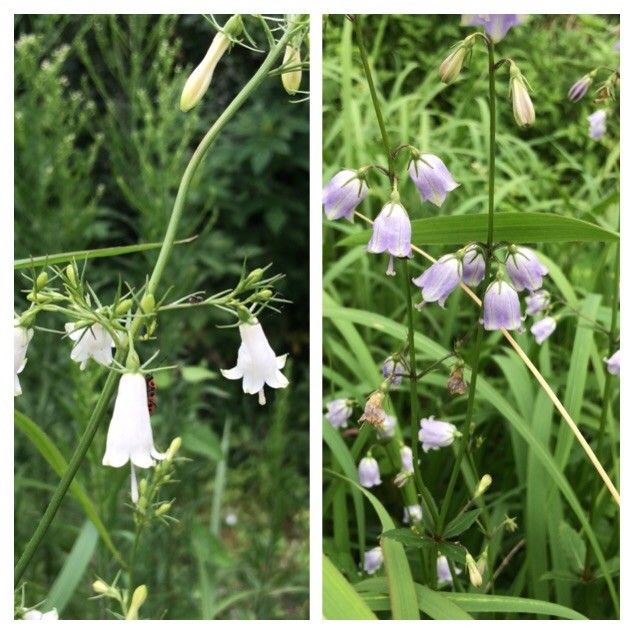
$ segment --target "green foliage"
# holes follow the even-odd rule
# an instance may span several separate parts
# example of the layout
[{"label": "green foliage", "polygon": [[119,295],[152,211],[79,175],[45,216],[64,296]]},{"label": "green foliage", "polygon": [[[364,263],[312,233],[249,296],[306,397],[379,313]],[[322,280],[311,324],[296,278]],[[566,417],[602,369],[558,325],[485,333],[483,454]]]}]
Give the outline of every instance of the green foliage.
[{"label": "green foliage", "polygon": [[[376,616],[389,619],[394,599],[389,566],[359,582],[364,552],[379,539],[404,545],[422,617],[443,618],[457,608],[464,618],[514,618],[517,613],[531,617],[618,619],[619,510],[550,400],[498,332],[485,335],[475,397],[473,434],[450,505],[444,532],[437,535],[425,497],[423,523],[414,530],[401,524],[405,497],[392,483],[401,466],[389,458],[392,444],[411,446],[409,380],[389,390],[384,408],[398,419],[395,441],[381,440],[369,425],[342,431],[325,428],[324,466],[357,481],[353,469],[369,449],[379,461],[383,483],[371,491],[396,525],[387,531],[365,502],[361,510],[350,485],[343,498],[336,483],[328,479],[324,499],[324,552]],[[496,48],[496,58],[513,58],[532,86],[537,123],[527,130],[516,127],[508,94],[508,73],[503,67],[496,72],[497,115],[495,239],[515,241],[536,248],[551,274],[544,280],[558,320],[556,332],[540,347],[528,332],[513,335],[569,411],[617,486],[619,469],[618,386],[607,384],[603,359],[618,348],[618,315],[611,335],[615,269],[619,231],[619,104],[593,105],[591,93],[575,105],[566,96],[571,83],[597,66],[618,67],[618,54],[613,50],[618,24],[611,16],[531,16],[527,24],[513,27]],[[394,148],[403,142],[442,158],[460,185],[439,209],[422,201],[406,174],[406,151],[396,159],[401,201],[412,219],[413,243],[436,258],[472,240],[486,239],[489,114],[485,52],[479,45],[457,81],[447,87],[439,81],[438,67],[452,46],[471,32],[453,15],[380,15],[363,17],[362,26],[387,131]],[[354,223],[324,222],[324,399],[347,398],[357,402],[351,421],[357,420],[368,397],[380,385],[383,359],[404,349],[407,338],[407,315],[401,276],[386,278],[384,256],[367,255],[368,226],[357,217]],[[385,153],[350,21],[331,15],[324,21],[324,183],[340,170],[385,163]],[[478,309],[459,289],[448,298],[445,309],[429,303],[415,318],[415,337],[420,415],[463,425],[467,395],[449,395],[446,385],[457,356],[465,362],[464,378],[469,384]],[[422,454],[421,468],[432,499],[440,506],[454,464],[457,447]],[[373,220],[390,195],[387,178],[372,170],[369,195],[357,211]],[[436,588],[435,559],[440,552],[461,571],[452,587]],[[464,569],[467,550],[477,559],[486,550],[488,558],[481,588],[472,588]],[[608,108],[608,133],[597,142],[588,138],[586,116],[600,107]],[[480,477],[490,473],[494,483],[480,499],[469,501]],[[414,252],[409,271],[416,276],[429,264]],[[452,604],[435,608],[439,596]]]},{"label": "green foliage", "polygon": [[[177,238],[198,237],[174,248],[160,293],[168,292],[167,301],[202,290],[208,295],[234,286],[246,261],[249,269],[273,263],[271,274],[289,273],[279,287],[288,300],[280,316],[265,314],[260,318],[275,351],[292,357],[292,382],[286,390],[268,394],[270,403],[263,409],[234,382],[223,380],[218,369],[234,366],[240,339],[236,329],[217,330],[232,318],[212,308],[164,312],[156,340],[136,346],[143,361],[157,349],[161,350],[154,365],[178,367],[156,373],[158,410],[152,418],[156,446],[163,451],[177,435],[184,439],[174,483],[166,483],[151,511],[171,501],[171,509],[146,528],[135,559],[134,584],[147,584],[150,595],[140,610],[141,618],[306,618],[308,611],[308,451],[307,290],[308,104],[291,104],[276,75],[267,80],[225,129],[194,180]],[[259,66],[264,56],[236,45],[218,67],[211,90],[198,108],[184,115],[177,106],[185,78],[205,53],[215,32],[201,16],[41,16],[16,16],[15,257],[25,260],[16,276],[16,312],[26,305],[20,293],[33,256],[59,255],[58,264],[68,260],[67,252],[80,250],[78,264],[86,257],[86,274],[105,303],[116,298],[121,279],[140,287],[157,256],[149,246],[161,241],[184,168],[200,139]],[[129,470],[102,467],[106,424],[98,432],[73,488],[79,503],[67,497],[26,574],[26,605],[55,600],[62,618],[110,618],[121,608],[91,599],[90,584],[98,577],[112,584],[121,567],[103,541],[108,534],[126,561],[133,546],[135,530],[128,488]],[[56,473],[68,460],[96,404],[105,371],[91,362],[83,373],[69,358],[70,345],[57,334],[39,330],[29,349],[27,367],[22,376],[23,394],[15,404],[34,424],[21,424],[15,438],[15,553],[19,557],[57,482]],[[88,557],[85,517],[96,525],[100,539]],[[250,32],[266,47],[258,21],[249,18]],[[61,323],[44,317],[37,325],[59,330]],[[222,441],[228,412],[233,416],[232,434]],[[123,568],[117,587],[127,588],[128,574]],[[235,526],[224,521],[232,513],[238,517]]]}]

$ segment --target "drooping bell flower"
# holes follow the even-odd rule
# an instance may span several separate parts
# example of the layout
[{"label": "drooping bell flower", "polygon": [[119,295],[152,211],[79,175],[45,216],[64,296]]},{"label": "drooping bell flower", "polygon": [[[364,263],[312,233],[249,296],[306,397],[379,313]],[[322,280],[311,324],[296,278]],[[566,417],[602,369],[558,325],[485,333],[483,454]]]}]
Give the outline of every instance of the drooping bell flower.
[{"label": "drooping bell flower", "polygon": [[510,330],[522,330],[522,322],[519,298],[515,289],[504,280],[498,279],[491,283],[485,292],[484,301],[483,321],[485,330],[497,330],[503,328]]},{"label": "drooping bell flower", "polygon": [[281,74],[281,78],[283,86],[286,91],[289,95],[295,95],[299,89],[301,82],[302,75],[301,62],[301,57],[299,47],[290,44],[286,46],[285,53],[283,60],[283,66],[292,69]]},{"label": "drooping bell flower", "polygon": [[368,489],[381,484],[380,472],[378,462],[373,458],[368,456],[361,460],[358,467],[358,474],[360,485]]},{"label": "drooping bell flower", "polygon": [[616,376],[620,376],[620,349],[613,353],[613,355],[609,358],[604,360],[607,366],[607,369],[609,373]]},{"label": "drooping bell flower", "polygon": [[411,448],[405,445],[400,448],[400,456],[401,460],[402,470],[407,473],[414,473],[413,458],[413,453]]},{"label": "drooping bell flower", "polygon": [[388,380],[391,384],[396,386],[402,384],[402,379],[405,373],[405,367],[400,361],[396,360],[392,357],[388,357],[384,362],[382,368],[382,374],[384,378]]},{"label": "drooping bell flower", "polygon": [[71,359],[80,364],[80,370],[84,370],[88,362],[91,358],[101,365],[107,366],[111,365],[113,360],[112,349],[115,345],[111,335],[101,324],[97,323],[90,326],[78,327],[78,325],[73,323],[65,323],[65,330],[69,337],[74,343],[71,353]]},{"label": "drooping bell flower", "polygon": [[381,567],[383,563],[383,555],[382,548],[378,546],[364,553],[364,564],[363,568],[366,573],[371,575],[378,571]]},{"label": "drooping bell flower", "polygon": [[27,361],[26,355],[29,343],[33,337],[34,331],[21,326],[14,325],[14,397],[22,394],[21,386],[18,375],[21,373],[25,366]]},{"label": "drooping bell flower", "polygon": [[483,254],[481,248],[474,244],[470,244],[463,249],[462,262],[462,281],[470,287],[476,287],[481,283],[485,276],[486,266]]},{"label": "drooping bell flower", "polygon": [[545,290],[541,289],[531,293],[526,298],[526,314],[529,315],[534,316],[545,310],[548,307],[550,299],[550,293]]},{"label": "drooping bell flower", "polygon": [[594,75],[594,72],[585,75],[576,81],[570,88],[568,92],[568,99],[573,102],[577,102],[581,100],[586,94],[592,83]]},{"label": "drooping bell flower", "polygon": [[381,253],[386,252],[390,255],[386,274],[391,276],[395,275],[393,257],[411,257],[411,223],[406,210],[399,202],[391,201],[385,205],[374,221],[372,229],[372,235],[367,246],[367,251],[371,253]]},{"label": "drooping bell flower", "polygon": [[388,414],[386,414],[382,425],[377,427],[377,433],[380,439],[388,439],[394,437],[396,431],[396,427],[397,421],[396,417]]},{"label": "drooping bell flower", "polygon": [[535,121],[535,111],[527,89],[527,82],[516,65],[512,61],[510,64],[510,86],[512,101],[513,111],[516,122],[520,127],[527,127],[532,125]]},{"label": "drooping bell flower", "polygon": [[541,344],[553,333],[556,328],[556,321],[551,317],[546,317],[534,323],[530,330],[534,336],[537,344]]},{"label": "drooping bell flower", "polygon": [[58,620],[59,618],[58,613],[56,607],[51,610],[46,612],[42,612],[36,609],[29,610],[24,613],[22,619],[25,620]]},{"label": "drooping bell flower", "polygon": [[155,460],[162,460],[165,456],[155,449],[149,411],[146,380],[143,374],[136,372],[125,372],[120,378],[114,409],[107,436],[106,448],[102,461],[103,465],[118,468],[130,462],[131,466],[131,498],[135,504],[138,500],[138,491],[136,478],[135,467],[144,468],[149,468],[155,465]]},{"label": "drooping bell flower", "polygon": [[426,303],[438,302],[439,306],[443,307],[448,296],[460,283],[462,275],[462,264],[459,258],[454,254],[447,254],[440,258],[419,276],[413,279],[413,283],[421,289],[422,297],[422,302],[416,306],[421,309]]},{"label": "drooping bell flower", "polygon": [[456,437],[460,435],[455,426],[450,423],[436,420],[432,417],[420,419],[420,429],[418,434],[418,438],[422,445],[423,451],[427,453],[430,450],[437,450],[442,447],[446,447],[451,445]]},{"label": "drooping bell flower", "polygon": [[184,112],[191,110],[201,101],[211,82],[213,74],[218,63],[231,44],[231,38],[237,36],[242,30],[241,16],[236,14],[230,18],[224,26],[223,31],[219,31],[215,36],[204,58],[187,79],[182,92],[180,102],[180,109]]},{"label": "drooping bell flower", "polygon": [[[443,555],[439,555],[437,558],[437,580],[439,586],[445,585],[453,583],[453,579],[447,558]],[[461,570],[455,567],[455,573],[460,575]]]},{"label": "drooping bell flower", "polygon": [[516,290],[521,291],[525,289],[529,291],[534,291],[542,287],[543,277],[548,274],[548,269],[540,261],[535,253],[531,250],[525,247],[518,247],[511,244],[505,259],[505,264],[506,270]]},{"label": "drooping bell flower", "polygon": [[466,14],[462,16],[461,25],[466,26],[483,26],[486,32],[494,42],[498,42],[504,38],[511,27],[521,24],[524,20],[524,16],[519,14]]},{"label": "drooping bell flower", "polygon": [[408,172],[418,191],[423,201],[430,201],[436,206],[440,207],[444,201],[448,192],[451,192],[459,186],[441,159],[435,155],[429,154],[424,154],[420,155],[414,154],[409,164]]},{"label": "drooping bell flower", "polygon": [[471,584],[475,587],[480,587],[482,584],[482,576],[474,559],[470,553],[466,553],[466,563],[468,571]]},{"label": "drooping bell flower", "polygon": [[600,138],[605,134],[607,129],[606,124],[607,113],[605,109],[601,109],[596,111],[587,117],[589,124],[589,135],[592,139],[596,140]]},{"label": "drooping bell flower", "polygon": [[336,220],[344,218],[352,222],[355,209],[367,197],[369,190],[367,184],[364,179],[360,178],[357,172],[349,169],[345,169],[337,173],[328,183],[324,188],[322,194],[322,201],[326,217],[330,220]]},{"label": "drooping bell flower", "polygon": [[233,380],[242,379],[242,386],[244,393],[257,394],[260,405],[264,405],[266,401],[264,390],[265,384],[274,389],[285,388],[288,384],[288,379],[279,371],[284,367],[287,355],[276,356],[268,341],[260,323],[255,318],[252,323],[242,322],[239,326],[241,341],[238,353],[236,366],[230,369],[221,371],[224,377]]},{"label": "drooping bell flower", "polygon": [[403,524],[417,524],[422,521],[423,513],[422,507],[418,504],[415,504],[404,507]]},{"label": "drooping bell flower", "polygon": [[346,428],[349,419],[353,411],[352,407],[347,399],[335,399],[327,403],[327,409],[326,418],[333,428]]}]

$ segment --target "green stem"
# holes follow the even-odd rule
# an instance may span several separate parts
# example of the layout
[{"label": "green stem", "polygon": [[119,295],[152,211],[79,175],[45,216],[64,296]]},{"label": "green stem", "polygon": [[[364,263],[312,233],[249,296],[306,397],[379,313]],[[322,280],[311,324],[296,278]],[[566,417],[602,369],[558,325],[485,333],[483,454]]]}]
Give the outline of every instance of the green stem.
[{"label": "green stem", "polygon": [[[481,347],[484,331],[483,326],[479,324],[477,330],[471,367],[470,386],[462,438],[436,525],[437,533],[441,536],[446,526],[447,515],[462,462],[469,445],[475,400],[476,387],[479,368]],[[494,226],[495,192],[495,160],[496,138],[496,106],[494,44],[488,37],[483,37],[488,49],[489,99],[490,116],[489,127],[488,206],[488,218],[485,285],[489,276],[492,254]]]},{"label": "green stem", "polygon": [[[147,286],[147,293],[154,293],[162,277],[175,240],[179,223],[192,179],[198,167],[223,128],[265,78],[277,59],[283,52],[294,31],[289,29],[269,53],[258,70],[219,117],[204,137],[194,152],[182,177],[161,249]],[[57,512],[91,444],[115,389],[117,373],[110,371],[96,406],[76,449],[69,462],[68,468],[57,487],[50,502],[25,548],[14,570],[14,588],[18,585],[28,565],[45,535]],[[139,310],[129,328],[132,336],[137,333],[145,319]],[[121,348],[115,358],[120,363],[124,362],[126,350]]]},{"label": "green stem", "polygon": [[[608,356],[613,353],[617,338],[618,322],[619,289],[620,273],[620,245],[617,245],[616,252],[616,263],[613,281],[611,315],[611,322],[608,340]],[[599,429],[597,436],[597,445],[596,454],[598,459],[601,460],[608,416],[612,399],[613,377],[612,373],[606,372],[603,395]],[[601,488],[596,479],[593,486],[592,499],[589,512],[589,522],[591,526],[594,522],[596,511],[598,498]],[[588,573],[592,555],[592,549],[587,544],[586,555],[586,570]]]},{"label": "green stem", "polygon": [[355,16],[354,20],[355,34],[367,82],[382,138],[384,149],[388,163],[388,169],[391,181],[393,182],[395,177],[394,170],[394,160],[392,156],[391,148],[379,101],[377,92],[374,83],[363,38],[360,16]]}]

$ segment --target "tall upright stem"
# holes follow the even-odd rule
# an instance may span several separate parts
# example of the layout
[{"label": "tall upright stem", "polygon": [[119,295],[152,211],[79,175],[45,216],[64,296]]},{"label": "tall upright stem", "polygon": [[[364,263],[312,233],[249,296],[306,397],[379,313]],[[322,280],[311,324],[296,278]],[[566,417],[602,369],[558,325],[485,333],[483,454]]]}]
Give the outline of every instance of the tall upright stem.
[{"label": "tall upright stem", "polygon": [[355,16],[354,21],[355,31],[355,35],[359,49],[366,79],[380,130],[385,153],[388,164],[388,168],[390,175],[390,179],[393,183],[395,175],[394,172],[394,160],[390,143],[380,105],[377,92],[375,87],[363,38],[360,16]]},{"label": "tall upright stem", "polygon": [[[168,224],[164,240],[147,286],[147,293],[154,293],[162,277],[175,240],[179,223],[192,179],[198,167],[223,128],[265,78],[285,48],[286,44],[295,32],[290,28],[270,51],[260,67],[216,121],[204,137],[194,152],[183,175]],[[14,587],[18,585],[28,565],[51,524],[94,438],[115,389],[117,375],[112,369],[108,375],[101,394],[86,428],[69,462],[67,469],[55,490],[52,498],[22,554],[14,570]],[[135,316],[130,327],[131,337],[136,334],[144,322],[144,315],[140,310]],[[120,364],[125,360],[126,344],[118,350],[115,358]]]},{"label": "tall upright stem", "polygon": [[[481,348],[484,332],[483,325],[478,323],[475,343],[471,364],[471,374],[467,406],[460,445],[436,524],[437,533],[441,536],[446,525],[447,515],[463,459],[466,453],[470,440]],[[483,35],[482,37],[486,43],[488,51],[489,92],[489,107],[490,113],[489,130],[488,217],[485,283],[485,289],[489,276],[494,234],[495,184],[496,117],[495,71],[494,48],[493,42],[487,37]]]}]

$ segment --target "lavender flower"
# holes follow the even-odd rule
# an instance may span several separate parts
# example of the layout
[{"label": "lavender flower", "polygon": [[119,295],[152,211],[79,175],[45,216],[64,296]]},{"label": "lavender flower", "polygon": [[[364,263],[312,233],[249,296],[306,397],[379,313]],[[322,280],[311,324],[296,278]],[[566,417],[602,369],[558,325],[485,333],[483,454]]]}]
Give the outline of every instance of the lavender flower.
[{"label": "lavender flower", "polygon": [[505,37],[511,27],[521,24],[525,18],[521,15],[517,14],[467,14],[462,16],[461,25],[466,26],[483,26],[486,32],[494,42],[498,42]]},{"label": "lavender flower", "polygon": [[511,245],[505,260],[505,264],[507,272],[514,286],[517,291],[525,290],[534,291],[539,289],[542,285],[544,275],[548,274],[548,270],[539,260],[533,251],[525,247],[518,247]]},{"label": "lavender flower", "polygon": [[357,206],[364,200],[368,193],[368,187],[365,181],[359,177],[356,171],[347,169],[339,172],[332,178],[323,190],[322,195],[322,201],[326,217],[330,220],[335,220],[343,218],[352,221],[354,211]]},{"label": "lavender flower", "polygon": [[371,457],[365,457],[360,462],[358,468],[358,475],[360,484],[367,489],[381,484],[379,465],[375,459]]},{"label": "lavender flower", "polygon": [[335,399],[327,403],[327,409],[326,418],[333,428],[346,428],[347,426],[348,420],[352,414],[353,410],[347,399]]},{"label": "lavender flower", "polygon": [[453,424],[441,421],[437,421],[432,417],[420,419],[420,429],[418,434],[418,438],[422,445],[423,450],[427,453],[431,449],[436,450],[442,447],[450,446],[453,442],[455,437],[460,435],[456,428]]},{"label": "lavender flower", "polygon": [[526,298],[526,313],[532,316],[536,315],[544,310],[549,306],[550,294],[547,290],[539,290],[531,293]]},{"label": "lavender flower", "polygon": [[607,365],[607,369],[609,373],[616,376],[620,376],[620,348],[608,359],[604,359]]},{"label": "lavender flower", "polygon": [[[440,586],[453,583],[453,579],[447,558],[443,555],[439,555],[437,559],[437,575],[438,585]],[[462,570],[455,568],[456,574],[460,574]]]},{"label": "lavender flower", "polygon": [[546,317],[534,323],[530,330],[534,336],[537,344],[542,344],[554,331],[556,327],[556,321],[551,317]]},{"label": "lavender flower", "polygon": [[393,385],[399,385],[402,383],[402,379],[405,372],[405,367],[400,361],[396,361],[393,357],[388,357],[384,362],[382,369],[383,377],[389,381]]},{"label": "lavender flower", "polygon": [[413,460],[413,453],[411,448],[407,446],[403,446],[400,450],[400,455],[402,467],[402,470],[407,473],[414,473]]},{"label": "lavender flower", "polygon": [[593,72],[585,75],[576,81],[570,88],[568,92],[568,97],[570,101],[574,102],[578,102],[584,97],[592,83],[593,79]]},{"label": "lavender flower", "polygon": [[496,280],[490,284],[485,293],[484,300],[484,313],[483,320],[485,330],[496,330],[503,328],[510,330],[518,330],[522,328],[522,323],[519,298],[517,293],[513,287],[503,280]]},{"label": "lavender flower", "polygon": [[396,429],[397,420],[393,415],[386,414],[382,425],[377,427],[377,432],[378,436],[382,439],[388,439],[394,437]]},{"label": "lavender flower", "polygon": [[596,140],[602,137],[606,132],[606,120],[607,114],[606,110],[601,109],[601,110],[596,111],[587,117],[589,124],[589,135],[592,139]]},{"label": "lavender flower", "polygon": [[481,249],[476,244],[470,244],[465,247],[463,251],[462,264],[462,281],[472,287],[477,287],[484,278],[486,269],[485,262]]},{"label": "lavender flower", "polygon": [[373,574],[380,569],[383,563],[383,557],[382,548],[378,546],[364,553],[364,571],[368,574]]},{"label": "lavender flower", "polygon": [[421,308],[427,303],[438,301],[439,306],[443,307],[447,297],[456,287],[461,282],[462,268],[462,264],[459,258],[454,254],[449,254],[443,256],[419,276],[413,279],[413,283],[421,289],[423,301],[416,308]]},{"label": "lavender flower", "polygon": [[418,191],[424,201],[429,201],[440,207],[444,201],[447,193],[456,189],[459,185],[440,158],[431,154],[424,154],[420,156],[413,157],[409,164],[408,172]]},{"label": "lavender flower", "polygon": [[422,507],[418,504],[414,504],[406,507],[404,509],[403,523],[408,524],[412,523],[416,524],[422,521],[423,513]]},{"label": "lavender flower", "polygon": [[382,253],[387,251],[390,256],[386,275],[395,275],[393,264],[393,257],[411,257],[411,225],[409,217],[403,206],[396,202],[389,202],[383,208],[374,221],[372,236],[367,246],[367,251],[371,253]]}]

